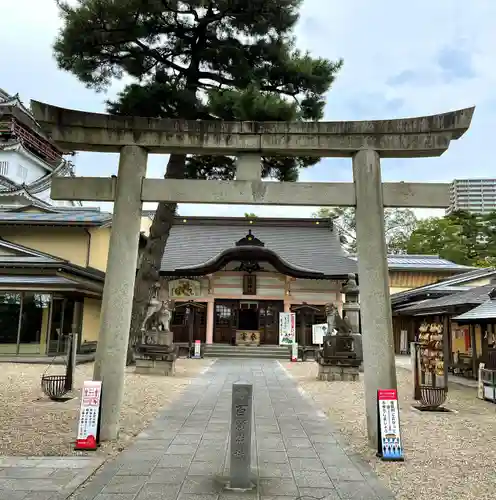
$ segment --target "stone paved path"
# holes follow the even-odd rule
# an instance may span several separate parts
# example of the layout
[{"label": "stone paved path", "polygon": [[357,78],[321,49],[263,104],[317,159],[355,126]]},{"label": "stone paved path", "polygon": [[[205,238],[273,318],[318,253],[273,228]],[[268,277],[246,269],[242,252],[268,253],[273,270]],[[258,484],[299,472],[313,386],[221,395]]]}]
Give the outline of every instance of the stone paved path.
[{"label": "stone paved path", "polygon": [[[104,465],[94,477],[70,498],[74,500],[235,500],[242,497],[248,500],[293,500],[300,496],[338,500],[379,500],[395,498],[381,484],[366,463],[360,457],[347,455],[339,444],[341,439],[323,414],[319,414],[308,399],[303,397],[295,383],[275,360],[237,360],[219,360],[204,374],[195,379],[172,408],[165,410],[146,431],[140,434],[137,440],[116,459]],[[254,402],[255,428],[252,450],[252,465],[255,473],[258,467],[258,487],[256,492],[244,493],[225,492],[221,479],[228,474],[228,461],[231,395],[232,383],[239,380],[252,381],[254,385]]]},{"label": "stone paved path", "polygon": [[0,457],[0,500],[64,500],[92,474],[102,463],[105,459],[96,457],[75,457]]}]

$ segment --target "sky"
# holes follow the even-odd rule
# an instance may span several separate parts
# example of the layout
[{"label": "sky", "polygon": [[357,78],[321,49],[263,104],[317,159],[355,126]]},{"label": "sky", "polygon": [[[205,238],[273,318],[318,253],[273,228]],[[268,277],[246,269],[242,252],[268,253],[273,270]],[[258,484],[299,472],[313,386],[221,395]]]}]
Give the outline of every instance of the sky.
[{"label": "sky", "polygon": [[[395,0],[304,0],[296,35],[298,48],[310,51],[312,55],[332,59],[344,58],[344,65],[327,97],[325,120],[351,120],[388,119],[435,114],[477,105],[471,128],[460,140],[452,142],[448,151],[442,157],[422,159],[382,159],[383,181],[407,181],[448,182],[455,178],[496,177],[492,148],[496,118],[496,66],[493,59],[496,46],[496,2],[492,0],[417,0],[413,2],[399,2]],[[124,83],[118,81],[104,94],[88,89],[69,73],[58,70],[52,55],[52,43],[61,24],[54,0],[4,0],[1,7],[0,24],[0,87],[12,94],[18,93],[26,105],[33,99],[64,107],[99,112],[105,112],[105,100],[114,97]],[[262,216],[308,217],[315,209],[311,207],[261,207],[180,205],[180,215],[242,215],[247,211]],[[300,181],[352,181],[351,163],[350,159],[323,159],[315,166],[301,173]],[[117,154],[79,153],[75,158],[76,174],[87,176],[109,176],[117,173]],[[167,156],[151,155],[148,166],[147,177],[163,177]],[[440,211],[418,210],[418,216],[443,215]],[[101,204],[104,209],[111,210],[112,204]],[[144,208],[154,208],[150,203]]]}]

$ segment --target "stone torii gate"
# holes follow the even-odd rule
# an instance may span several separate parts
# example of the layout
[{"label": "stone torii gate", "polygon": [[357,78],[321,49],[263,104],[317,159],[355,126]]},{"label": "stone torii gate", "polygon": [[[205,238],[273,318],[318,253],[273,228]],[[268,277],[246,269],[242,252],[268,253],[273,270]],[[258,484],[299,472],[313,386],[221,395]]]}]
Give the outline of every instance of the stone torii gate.
[{"label": "stone torii gate", "polygon": [[[427,117],[380,121],[334,122],[239,122],[171,120],[116,116],[63,109],[32,100],[32,110],[37,121],[63,151],[120,152],[118,178],[54,178],[50,195],[56,200],[111,201],[115,203],[107,270],[102,302],[100,330],[94,377],[103,380],[101,434],[103,440],[116,439],[118,432],[136,267],[142,202],[163,202],[258,205],[317,206],[355,206],[363,340],[365,393],[368,435],[372,447],[377,444],[376,390],[380,388],[396,388],[396,380],[383,209],[389,207],[443,208],[449,206],[449,183],[381,183],[380,158],[394,158],[438,156],[448,149],[451,140],[459,139],[470,126],[475,107]],[[352,157],[354,183],[309,183],[261,182],[261,155]],[[238,156],[235,181],[155,179],[146,179],[147,153],[216,154]]]}]

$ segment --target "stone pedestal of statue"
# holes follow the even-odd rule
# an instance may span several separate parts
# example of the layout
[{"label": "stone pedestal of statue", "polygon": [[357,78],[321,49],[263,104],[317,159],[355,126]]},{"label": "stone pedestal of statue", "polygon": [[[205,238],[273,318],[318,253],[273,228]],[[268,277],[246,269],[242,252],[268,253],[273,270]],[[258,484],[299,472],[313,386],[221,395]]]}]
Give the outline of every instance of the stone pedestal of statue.
[{"label": "stone pedestal of statue", "polygon": [[149,301],[145,316],[142,325],[142,340],[135,347],[136,356],[135,373],[142,374],[150,374],[166,376],[172,376],[175,372],[175,361],[177,357],[177,348],[173,342],[173,334],[170,330],[169,326],[174,304],[174,300],[160,300],[159,296],[160,288],[160,284],[156,283],[152,290],[152,295]]},{"label": "stone pedestal of statue", "polygon": [[328,334],[324,337],[322,347],[317,354],[316,361],[318,364],[318,374],[317,379],[323,381],[359,381],[359,376],[360,366],[363,360],[362,340],[360,334],[352,333],[352,328],[348,321],[340,316],[336,306],[331,303],[326,304],[326,313],[328,321]]},{"label": "stone pedestal of statue", "polygon": [[166,360],[162,359],[142,358],[137,358],[135,366],[135,373],[138,374],[149,375],[172,376],[175,374],[175,359]]},{"label": "stone pedestal of statue", "polygon": [[359,368],[352,366],[326,365],[319,364],[318,374],[317,379],[323,381],[359,381]]},{"label": "stone pedestal of statue", "polygon": [[135,373],[140,374],[168,376],[173,376],[175,373],[175,362],[177,358],[177,348],[173,343],[173,333],[169,331],[160,331],[152,330],[144,333],[142,342],[135,346],[136,352],[136,356]]}]

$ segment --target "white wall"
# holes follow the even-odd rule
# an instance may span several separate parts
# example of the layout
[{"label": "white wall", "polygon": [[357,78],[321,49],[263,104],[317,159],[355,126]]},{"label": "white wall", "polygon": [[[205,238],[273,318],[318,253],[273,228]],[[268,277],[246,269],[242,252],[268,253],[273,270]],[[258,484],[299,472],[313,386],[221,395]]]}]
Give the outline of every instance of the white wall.
[{"label": "white wall", "polygon": [[[0,151],[0,175],[3,175],[12,181],[18,184],[24,183],[28,185],[45,176],[50,172],[41,162],[24,154],[14,151]],[[76,206],[77,202],[63,200],[55,201],[50,198],[50,186],[45,190],[38,193],[34,193],[34,196],[47,203],[54,206]],[[3,199],[4,204],[10,204],[7,198]],[[12,204],[17,204],[14,200]]]},{"label": "white wall", "polygon": [[[49,171],[40,164],[15,151],[0,151],[0,155],[1,169],[0,173],[9,179],[16,183],[23,184],[21,183],[29,184],[46,175]],[[8,171],[4,173],[7,166]],[[2,162],[7,162],[6,165]]]},{"label": "white wall", "polygon": [[[298,279],[291,281],[290,287],[291,293],[290,297],[285,295],[285,277],[277,273],[261,273],[255,273],[257,276],[257,296],[261,298],[268,297],[275,299],[299,302],[317,303],[334,302],[340,302],[342,299],[340,292],[341,283],[337,281],[323,280],[308,280]],[[212,280],[213,295],[217,297],[230,298],[243,298],[243,276],[242,272],[222,272],[214,273]],[[200,278],[201,292],[200,297],[208,297],[208,280],[205,278]],[[163,286],[164,290],[168,290],[167,279],[165,277]]]}]

